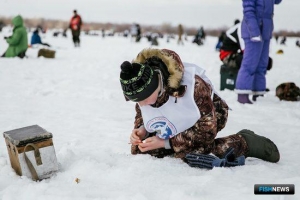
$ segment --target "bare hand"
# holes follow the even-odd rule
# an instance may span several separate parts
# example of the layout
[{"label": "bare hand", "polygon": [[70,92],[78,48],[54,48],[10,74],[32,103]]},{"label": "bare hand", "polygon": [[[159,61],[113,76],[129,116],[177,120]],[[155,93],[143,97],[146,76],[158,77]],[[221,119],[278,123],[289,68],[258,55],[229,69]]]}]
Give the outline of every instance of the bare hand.
[{"label": "bare hand", "polygon": [[134,145],[138,145],[138,144],[142,143],[142,139],[145,137],[146,133],[146,129],[143,127],[141,127],[137,129],[133,129],[130,137],[130,143]]},{"label": "bare hand", "polygon": [[142,152],[143,152],[155,149],[162,148],[164,147],[164,140],[160,138],[157,136],[152,136],[154,137],[150,137],[146,139],[141,143],[138,146],[138,147],[141,151]]}]

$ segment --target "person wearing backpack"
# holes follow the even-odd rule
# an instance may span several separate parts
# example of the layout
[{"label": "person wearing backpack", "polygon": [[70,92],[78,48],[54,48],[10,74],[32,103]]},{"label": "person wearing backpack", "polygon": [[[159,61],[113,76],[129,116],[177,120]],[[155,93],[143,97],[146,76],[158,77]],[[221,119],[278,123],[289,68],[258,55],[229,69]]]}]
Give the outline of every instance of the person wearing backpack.
[{"label": "person wearing backpack", "polygon": [[213,85],[205,74],[205,70],[194,64],[182,62],[178,54],[171,50],[165,49],[143,49],[132,62],[125,61],[121,64],[120,81],[124,96],[126,100],[136,102],[135,108],[136,112],[134,127],[130,136],[131,150],[131,154],[149,154],[159,158],[171,155],[189,162],[190,157],[186,156],[195,153],[201,157],[211,153],[222,158],[231,147],[236,157],[243,156],[256,157],[271,162],[279,162],[279,152],[275,144],[270,140],[264,137],[257,135],[249,130],[241,130],[239,133],[216,139],[217,133],[225,127],[228,115],[228,106],[224,100],[220,97],[214,89]]}]

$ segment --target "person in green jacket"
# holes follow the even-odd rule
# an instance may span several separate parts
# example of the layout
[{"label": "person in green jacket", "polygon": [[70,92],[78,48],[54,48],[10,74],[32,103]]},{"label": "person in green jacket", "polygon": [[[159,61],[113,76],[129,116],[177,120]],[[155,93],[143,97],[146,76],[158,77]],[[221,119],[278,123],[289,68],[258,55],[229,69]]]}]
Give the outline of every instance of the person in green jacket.
[{"label": "person in green jacket", "polygon": [[23,20],[21,16],[19,15],[15,17],[14,17],[12,21],[12,23],[14,27],[12,36],[8,37],[4,37],[4,38],[9,45],[9,46],[5,52],[2,56],[3,57],[15,57],[17,56],[24,59],[26,51],[28,47],[28,38],[26,29],[23,24]]}]

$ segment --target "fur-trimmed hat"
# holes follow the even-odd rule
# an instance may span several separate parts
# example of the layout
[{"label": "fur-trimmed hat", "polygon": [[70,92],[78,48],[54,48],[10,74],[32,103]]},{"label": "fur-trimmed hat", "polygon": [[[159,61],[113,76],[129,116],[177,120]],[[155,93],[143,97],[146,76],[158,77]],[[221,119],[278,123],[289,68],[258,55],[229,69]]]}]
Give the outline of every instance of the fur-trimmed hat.
[{"label": "fur-trimmed hat", "polygon": [[181,83],[184,71],[184,67],[182,62],[178,54],[171,50],[165,49],[153,49],[149,48],[151,49],[143,49],[137,56],[133,61],[135,63],[147,64],[153,69],[157,69],[161,71],[165,78],[167,86],[175,90],[179,88]]},{"label": "fur-trimmed hat", "polygon": [[134,63],[130,63],[129,61],[125,61],[121,64],[120,81],[124,96],[130,100],[136,102],[142,101],[150,96],[158,87],[159,81],[157,72],[156,72],[148,66],[144,64]]}]

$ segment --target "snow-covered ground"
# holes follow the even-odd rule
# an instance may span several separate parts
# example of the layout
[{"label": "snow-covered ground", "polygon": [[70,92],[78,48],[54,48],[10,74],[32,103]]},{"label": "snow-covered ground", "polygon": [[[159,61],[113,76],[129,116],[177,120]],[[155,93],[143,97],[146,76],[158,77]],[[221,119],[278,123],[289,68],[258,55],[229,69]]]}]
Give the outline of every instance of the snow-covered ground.
[{"label": "snow-covered ground", "polygon": [[[0,59],[0,132],[37,124],[52,133],[59,166],[59,172],[49,179],[34,183],[30,178],[18,176],[11,167],[4,138],[0,139],[0,200],[26,200],[31,199],[54,200],[71,200],[122,199],[143,200],[170,199],[186,200],[213,199],[235,200],[246,199],[275,199],[300,199],[299,191],[300,181],[300,161],[299,157],[300,147],[300,102],[281,102],[275,95],[276,86],[284,82],[294,82],[300,87],[300,48],[295,47],[295,38],[288,38],[286,46],[281,46],[272,41],[270,54],[274,62],[273,69],[267,73],[267,87],[271,90],[264,98],[260,98],[252,105],[242,105],[236,102],[237,96],[232,90],[218,91],[232,108],[227,125],[217,136],[220,137],[235,133],[244,128],[250,129],[261,135],[271,138],[277,145],[281,154],[280,162],[275,164],[252,158],[247,158],[245,166],[230,168],[216,168],[209,171],[190,167],[179,159],[171,158],[158,159],[147,155],[130,155],[129,136],[133,126],[134,114],[134,104],[125,102],[119,83],[120,64],[125,60],[131,61],[142,49],[151,47],[144,37],[140,43],[133,43],[130,38],[118,37],[102,37],[82,35],[82,47],[74,48],[69,33],[68,38],[54,38],[50,32],[43,36],[43,41],[52,44],[56,54],[56,59],[37,58],[37,49],[28,49],[28,59]],[[160,39],[158,48],[168,48],[177,52],[185,62],[190,62],[201,66],[207,70],[207,74],[215,85],[216,89],[220,89],[220,64],[218,53],[214,48],[218,38],[208,37],[203,47],[191,43],[192,37],[182,46],[178,46],[175,39],[167,43],[165,39]],[[254,184],[272,184],[296,184],[296,194],[288,196],[265,195],[261,196],[254,195]],[[0,54],[8,47],[2,37],[10,34],[5,30],[0,35]],[[277,49],[283,49],[284,55],[276,54]],[[79,183],[74,182],[76,178],[80,179]]]}]

